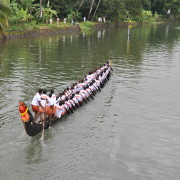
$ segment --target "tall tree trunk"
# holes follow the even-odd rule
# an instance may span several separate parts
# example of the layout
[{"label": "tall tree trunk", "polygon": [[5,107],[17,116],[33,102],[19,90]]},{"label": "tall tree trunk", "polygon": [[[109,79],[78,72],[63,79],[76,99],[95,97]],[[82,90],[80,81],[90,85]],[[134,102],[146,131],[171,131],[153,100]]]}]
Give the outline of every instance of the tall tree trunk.
[{"label": "tall tree trunk", "polygon": [[32,20],[32,8],[31,6],[29,12],[30,10],[30,23]]},{"label": "tall tree trunk", "polygon": [[82,6],[84,2],[84,0],[82,0],[82,1],[77,11],[78,13],[79,11]]},{"label": "tall tree trunk", "polygon": [[40,18],[42,18],[42,0],[40,0]]},{"label": "tall tree trunk", "polygon": [[36,24],[38,24],[40,19],[41,17],[42,19],[42,0],[40,0],[40,11]]},{"label": "tall tree trunk", "polygon": [[88,16],[88,20],[89,20],[92,10],[92,8],[94,4],[94,1],[96,0],[92,0],[91,5]]},{"label": "tall tree trunk", "polygon": [[95,11],[91,20],[93,20],[96,14],[97,10],[99,7],[101,0],[99,0],[96,8]]}]

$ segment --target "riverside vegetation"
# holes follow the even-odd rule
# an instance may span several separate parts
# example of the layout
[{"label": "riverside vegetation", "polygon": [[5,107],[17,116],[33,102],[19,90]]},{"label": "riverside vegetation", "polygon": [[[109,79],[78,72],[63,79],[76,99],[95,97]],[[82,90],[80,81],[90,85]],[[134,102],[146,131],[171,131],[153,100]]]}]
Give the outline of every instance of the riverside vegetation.
[{"label": "riverside vegetation", "polygon": [[[100,16],[103,22],[128,22],[131,18],[132,22],[157,22],[169,19],[175,19],[179,20],[180,16],[180,0],[155,0],[157,1],[149,0],[66,0],[68,1],[60,0],[0,0],[0,30],[3,36],[6,32],[13,31],[25,30],[38,29],[44,29],[65,28],[75,26],[73,25],[78,24],[81,30],[88,30],[92,28],[96,23]],[[52,23],[49,22],[51,18]]]}]

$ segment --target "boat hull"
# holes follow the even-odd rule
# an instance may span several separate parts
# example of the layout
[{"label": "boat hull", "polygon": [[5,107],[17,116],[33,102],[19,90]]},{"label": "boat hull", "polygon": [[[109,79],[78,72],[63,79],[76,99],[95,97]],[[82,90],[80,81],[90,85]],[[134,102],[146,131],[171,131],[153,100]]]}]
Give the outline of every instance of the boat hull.
[{"label": "boat hull", "polygon": [[[28,114],[30,115],[30,120],[27,122],[23,122],[25,130],[27,134],[27,135],[31,136],[35,136],[41,132],[42,132],[43,128],[42,129],[42,124],[35,122],[30,110],[28,110]],[[56,118],[50,121],[47,118],[44,128],[44,130],[48,129],[49,127],[50,126],[56,123],[61,119],[62,119],[63,115],[61,118]]]}]

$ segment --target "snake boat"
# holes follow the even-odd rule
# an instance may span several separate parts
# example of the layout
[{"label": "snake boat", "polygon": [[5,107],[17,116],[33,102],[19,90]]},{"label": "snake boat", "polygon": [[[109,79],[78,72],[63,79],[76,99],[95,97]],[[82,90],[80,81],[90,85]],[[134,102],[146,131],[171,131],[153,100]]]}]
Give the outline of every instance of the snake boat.
[{"label": "snake boat", "polygon": [[[56,118],[50,120],[47,118],[46,117],[46,121],[43,128],[42,123],[40,123],[34,120],[34,118],[30,110],[27,106],[23,101],[20,101],[19,104],[19,110],[22,122],[24,126],[25,132],[26,130],[27,135],[31,136],[35,136],[41,132],[47,129],[51,126],[59,121],[65,116],[69,115],[74,112],[72,110],[70,111],[67,110],[67,112],[59,118],[56,117]],[[101,90],[105,85],[109,79],[111,75],[112,68],[110,68],[110,70],[106,77],[105,78],[101,83],[99,89],[96,90],[102,91]],[[87,105],[87,101],[85,100],[81,101],[83,102],[79,102],[79,104],[75,107],[81,107],[85,102]],[[91,94],[90,94],[89,98],[90,96],[93,100],[96,92]]]}]

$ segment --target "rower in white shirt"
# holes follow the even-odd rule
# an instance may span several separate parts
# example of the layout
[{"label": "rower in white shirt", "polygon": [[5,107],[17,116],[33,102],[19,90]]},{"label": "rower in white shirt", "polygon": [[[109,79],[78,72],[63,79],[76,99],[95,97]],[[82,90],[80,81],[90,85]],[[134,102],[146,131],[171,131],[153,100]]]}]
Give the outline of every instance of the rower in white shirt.
[{"label": "rower in white shirt", "polygon": [[46,95],[47,91],[48,90],[43,90],[43,92],[41,96],[40,105],[39,109],[40,113],[40,120],[41,120],[43,125],[42,128],[42,134],[44,134],[44,130],[46,121],[46,107],[48,100],[48,96]]},{"label": "rower in white shirt", "polygon": [[34,95],[31,105],[32,105],[32,111],[36,114],[34,116],[34,120],[36,120],[39,115],[39,108],[40,104],[39,104],[42,92],[42,89],[37,90],[39,91]]}]

